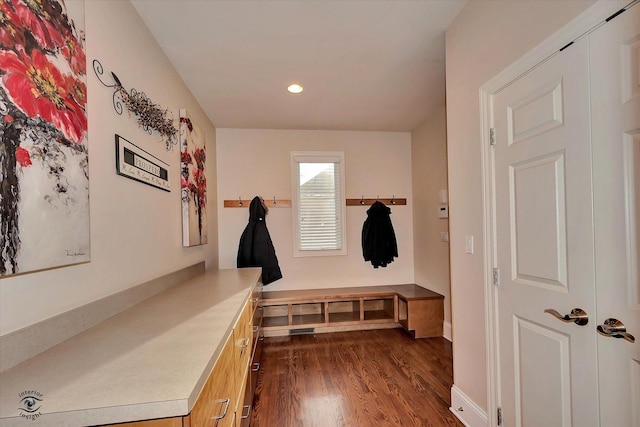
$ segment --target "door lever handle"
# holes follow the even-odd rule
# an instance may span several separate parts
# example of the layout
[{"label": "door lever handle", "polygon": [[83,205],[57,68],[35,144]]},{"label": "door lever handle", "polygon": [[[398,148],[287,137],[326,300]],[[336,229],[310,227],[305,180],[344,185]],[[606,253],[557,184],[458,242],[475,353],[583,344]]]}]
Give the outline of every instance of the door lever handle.
[{"label": "door lever handle", "polygon": [[558,319],[562,321],[567,323],[572,322],[578,325],[583,326],[588,324],[588,314],[583,310],[579,308],[574,308],[570,314],[561,315],[559,312],[554,309],[545,309],[544,312],[552,315]]},{"label": "door lever handle", "polygon": [[627,341],[631,343],[635,343],[635,337],[626,331],[626,326],[620,321],[614,318],[610,318],[605,320],[603,325],[597,325],[597,332],[604,336],[616,338],[622,338]]}]

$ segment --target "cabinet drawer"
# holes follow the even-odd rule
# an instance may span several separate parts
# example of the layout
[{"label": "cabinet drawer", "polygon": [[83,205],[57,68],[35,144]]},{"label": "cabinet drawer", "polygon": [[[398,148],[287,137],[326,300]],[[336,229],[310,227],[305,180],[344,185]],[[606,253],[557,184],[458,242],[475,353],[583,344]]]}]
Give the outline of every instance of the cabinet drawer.
[{"label": "cabinet drawer", "polygon": [[261,325],[261,321],[263,316],[262,297],[262,285],[257,285],[254,289],[250,298],[250,308],[252,317],[252,321],[253,325]]},{"label": "cabinet drawer", "polygon": [[255,308],[255,309],[253,313],[253,325],[259,325],[262,323],[263,315],[264,308],[260,305]]},{"label": "cabinet drawer", "polygon": [[247,370],[244,377],[239,385],[238,390],[237,402],[238,402],[235,419],[235,426],[239,427],[242,425],[247,426],[250,419],[250,406],[246,405],[245,401],[247,392],[247,385],[249,382],[249,370]]},{"label": "cabinet drawer", "polygon": [[257,284],[254,288],[250,297],[250,309],[251,313],[254,313],[257,308],[261,303],[262,297],[262,293],[263,285],[261,284]]},{"label": "cabinet drawer", "polygon": [[254,392],[252,388],[251,389],[252,382],[251,378],[253,373],[249,369],[247,376],[246,384],[242,401],[242,405],[239,417],[239,423],[236,419],[237,426],[242,427],[248,427],[250,423],[251,414],[253,407],[253,402]]},{"label": "cabinet drawer", "polygon": [[252,352],[252,338],[253,336],[251,310],[250,312],[251,304],[248,300],[243,310],[234,329],[235,351],[234,363],[235,365],[235,377],[239,380],[243,378],[247,369]]},{"label": "cabinet drawer", "polygon": [[251,363],[251,370],[258,369],[260,367],[256,368],[256,364],[260,365],[261,361],[261,358],[264,341],[264,336],[261,329],[260,334],[260,335],[255,343],[255,348],[254,346],[253,353]]},{"label": "cabinet drawer", "polygon": [[251,401],[248,403],[251,404],[252,402],[261,368],[261,360],[262,350],[264,339],[260,331],[260,335],[255,344],[251,360],[249,372],[249,380],[247,386],[247,392],[251,397]]},{"label": "cabinet drawer", "polygon": [[234,410],[237,404],[236,400],[237,398],[236,389],[233,376],[228,374],[234,371],[235,347],[234,345],[233,334],[231,334],[226,343],[215,365],[188,418],[190,427],[202,427],[214,425],[216,419],[218,419],[216,426],[219,427],[232,426],[234,423]]},{"label": "cabinet drawer", "polygon": [[262,333],[261,326],[262,322],[262,318],[260,318],[256,323],[255,318],[252,322],[252,348],[256,348],[255,347],[257,343],[258,339]]}]

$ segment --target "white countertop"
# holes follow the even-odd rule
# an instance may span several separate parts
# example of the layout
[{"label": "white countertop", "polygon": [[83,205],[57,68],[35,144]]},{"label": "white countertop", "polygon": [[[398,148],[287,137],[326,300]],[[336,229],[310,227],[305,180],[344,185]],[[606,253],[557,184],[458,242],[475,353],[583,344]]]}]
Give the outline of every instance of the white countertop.
[{"label": "white countertop", "polygon": [[[0,374],[0,426],[83,426],[187,415],[193,406],[238,316],[260,275],[260,268],[232,270],[213,270],[179,284],[14,367]],[[36,391],[41,394],[39,417],[32,421],[21,417],[21,392]]]}]

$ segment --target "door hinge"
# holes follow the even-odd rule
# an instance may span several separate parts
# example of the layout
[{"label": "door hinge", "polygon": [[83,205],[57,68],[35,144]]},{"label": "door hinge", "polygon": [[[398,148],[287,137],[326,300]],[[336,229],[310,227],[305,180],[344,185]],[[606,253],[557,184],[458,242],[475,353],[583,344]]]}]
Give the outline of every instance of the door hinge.
[{"label": "door hinge", "polygon": [[574,44],[574,41],[572,41],[570,42],[561,48],[560,47],[559,52],[562,52],[563,51]]},{"label": "door hinge", "polygon": [[498,426],[502,426],[503,420],[502,414],[502,410],[501,407],[498,407],[497,410],[497,424]]},{"label": "door hinge", "polygon": [[626,11],[626,8],[623,8],[613,14],[604,21],[607,22],[608,22],[612,20],[621,14]]},{"label": "door hinge", "polygon": [[500,285],[500,272],[499,268],[493,268],[493,285],[498,286]]},{"label": "door hinge", "polygon": [[495,133],[495,128],[490,128],[489,133],[489,137],[490,145],[492,146],[496,144]]}]

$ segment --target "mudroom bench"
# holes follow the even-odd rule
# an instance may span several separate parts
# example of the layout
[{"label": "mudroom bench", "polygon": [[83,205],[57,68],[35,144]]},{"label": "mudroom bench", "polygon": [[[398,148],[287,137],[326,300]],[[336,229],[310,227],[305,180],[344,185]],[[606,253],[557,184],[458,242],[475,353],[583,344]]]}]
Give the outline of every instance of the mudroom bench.
[{"label": "mudroom bench", "polygon": [[265,336],[277,336],[310,333],[320,333],[355,330],[393,328],[402,327],[415,338],[437,337],[443,335],[444,306],[444,296],[415,284],[375,286],[264,292],[261,305],[263,312],[263,321],[262,328]]}]

